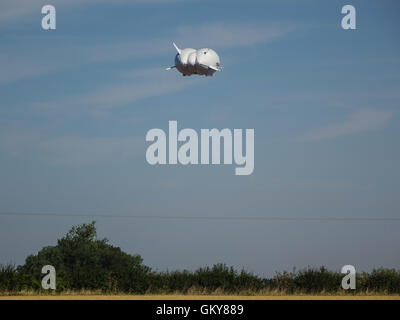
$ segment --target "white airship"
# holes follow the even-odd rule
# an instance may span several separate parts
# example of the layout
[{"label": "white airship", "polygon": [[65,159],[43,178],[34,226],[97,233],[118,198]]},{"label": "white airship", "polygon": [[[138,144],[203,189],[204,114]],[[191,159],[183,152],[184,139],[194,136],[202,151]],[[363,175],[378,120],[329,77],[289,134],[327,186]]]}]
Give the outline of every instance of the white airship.
[{"label": "white airship", "polygon": [[175,65],[166,69],[166,70],[170,70],[175,67],[183,76],[189,76],[193,74],[203,75],[207,76],[211,76],[217,71],[221,71],[222,69],[220,66],[220,59],[217,53],[213,50],[209,48],[204,48],[197,50],[191,48],[179,49],[177,45],[173,43],[174,46],[178,52],[175,57]]}]

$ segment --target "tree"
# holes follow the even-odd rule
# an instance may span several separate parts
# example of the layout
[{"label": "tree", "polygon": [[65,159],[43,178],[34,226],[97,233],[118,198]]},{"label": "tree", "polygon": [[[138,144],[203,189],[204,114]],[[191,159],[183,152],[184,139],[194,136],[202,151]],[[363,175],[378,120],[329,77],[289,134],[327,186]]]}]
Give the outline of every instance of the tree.
[{"label": "tree", "polygon": [[113,246],[109,244],[107,239],[97,239],[97,234],[94,220],[93,222],[74,227],[63,238],[59,239],[56,246],[48,246],[39,251],[37,255],[31,255],[27,257],[24,265],[18,268],[20,273],[29,274],[34,278],[34,287],[40,288],[41,270],[44,265],[51,265],[56,268],[57,289],[100,289],[104,291],[119,291],[141,293],[145,291],[147,287],[147,276],[151,269],[142,264],[142,258],[138,255],[131,255],[124,252],[118,247]]}]

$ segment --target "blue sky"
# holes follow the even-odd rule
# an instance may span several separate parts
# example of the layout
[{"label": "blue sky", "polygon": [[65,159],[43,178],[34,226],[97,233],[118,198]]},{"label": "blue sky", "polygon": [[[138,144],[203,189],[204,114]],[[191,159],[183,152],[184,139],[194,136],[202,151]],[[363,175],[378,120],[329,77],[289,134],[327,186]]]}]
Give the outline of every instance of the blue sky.
[{"label": "blue sky", "polygon": [[[343,1],[125,1],[57,0],[51,1],[7,0],[0,3],[0,212],[178,216],[305,217],[380,217],[399,218],[400,201],[399,160],[400,44],[398,40],[400,5],[395,1],[351,1],[357,11],[357,30],[343,30],[340,26]],[[369,270],[374,267],[399,267],[399,223],[391,221],[298,221],[172,220],[111,218],[97,218],[99,236],[106,237],[127,252],[141,254],[145,263],[159,270],[190,268],[223,262],[268,276],[279,270],[324,265],[334,270],[351,263],[359,270]],[[168,120],[177,120],[179,128],[255,128],[255,171],[250,177],[234,176],[234,166],[149,166],[145,160],[145,134],[152,128],[168,129]],[[22,263],[27,255],[55,242],[73,225],[92,220],[80,217],[8,216],[0,216],[0,262]],[[163,69],[172,65],[175,53],[172,40],[182,47],[211,47],[219,53],[224,70],[213,77],[183,77],[175,70],[168,72]],[[41,30],[41,6],[50,3],[57,9],[57,30]]]}]

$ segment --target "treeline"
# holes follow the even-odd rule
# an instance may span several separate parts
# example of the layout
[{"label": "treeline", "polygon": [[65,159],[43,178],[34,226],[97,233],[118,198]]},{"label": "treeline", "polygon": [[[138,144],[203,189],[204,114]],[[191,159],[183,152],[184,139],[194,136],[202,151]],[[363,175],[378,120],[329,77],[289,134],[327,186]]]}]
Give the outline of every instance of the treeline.
[{"label": "treeline", "polygon": [[[43,291],[41,284],[43,276],[41,270],[44,265],[51,265],[55,267],[57,292],[89,290],[104,293],[163,294],[243,294],[247,295],[260,294],[333,294],[346,293],[341,287],[341,282],[344,275],[338,272],[330,271],[323,267],[318,269],[310,268],[298,271],[278,273],[272,278],[265,279],[244,270],[238,271],[222,263],[192,271],[156,272],[144,265],[140,255],[130,255],[109,244],[107,239],[97,239],[95,222],[71,228],[65,237],[58,240],[56,246],[45,247],[36,254],[28,256],[24,264],[17,267],[10,265],[0,265],[0,293],[16,293],[24,291]],[[361,293],[400,294],[400,271],[380,268],[368,273],[357,274],[356,289],[349,293]]]}]

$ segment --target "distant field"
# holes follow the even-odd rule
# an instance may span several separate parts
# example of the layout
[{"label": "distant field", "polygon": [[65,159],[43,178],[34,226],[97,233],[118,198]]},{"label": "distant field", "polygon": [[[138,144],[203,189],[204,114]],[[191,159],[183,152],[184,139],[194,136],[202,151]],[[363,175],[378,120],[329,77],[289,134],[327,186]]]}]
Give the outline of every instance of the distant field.
[{"label": "distant field", "polygon": [[338,296],[327,296],[301,295],[297,296],[295,295],[281,296],[277,295],[273,296],[241,296],[209,295],[211,296],[203,295],[63,295],[30,295],[24,296],[20,295],[18,296],[0,296],[0,300],[400,300],[400,296],[394,296],[390,295],[384,296],[344,296],[346,295]]}]

